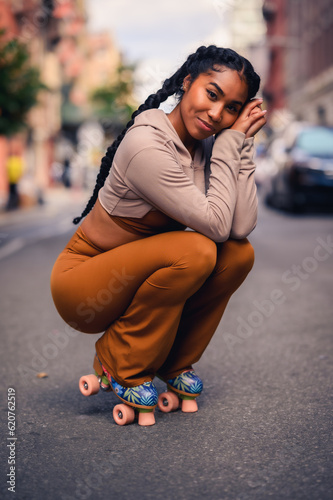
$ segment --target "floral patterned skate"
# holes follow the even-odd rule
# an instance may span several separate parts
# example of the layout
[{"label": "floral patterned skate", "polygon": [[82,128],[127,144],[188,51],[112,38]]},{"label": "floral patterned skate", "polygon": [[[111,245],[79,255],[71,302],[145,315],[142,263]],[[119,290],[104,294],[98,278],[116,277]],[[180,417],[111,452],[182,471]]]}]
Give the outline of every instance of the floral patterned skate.
[{"label": "floral patterned skate", "polygon": [[197,403],[195,399],[199,396],[203,389],[203,384],[200,378],[195,373],[193,369],[190,369],[183,372],[174,378],[166,380],[162,378],[167,384],[167,391],[159,395],[158,402],[158,408],[163,412],[169,412],[175,410],[180,406],[183,412],[191,413],[197,411],[198,409]]},{"label": "floral patterned skate", "polygon": [[84,376],[80,378],[79,385],[80,390],[83,395],[88,396],[95,394],[101,389],[107,392],[111,390],[122,400],[124,404],[119,404],[114,407],[113,412],[113,418],[118,425],[125,425],[133,422],[135,418],[135,409],[138,414],[138,421],[139,425],[147,426],[155,424],[154,410],[158,402],[158,394],[153,382],[146,382],[141,385],[133,387],[125,387],[119,384],[104,367],[95,354],[94,365],[95,374]]}]

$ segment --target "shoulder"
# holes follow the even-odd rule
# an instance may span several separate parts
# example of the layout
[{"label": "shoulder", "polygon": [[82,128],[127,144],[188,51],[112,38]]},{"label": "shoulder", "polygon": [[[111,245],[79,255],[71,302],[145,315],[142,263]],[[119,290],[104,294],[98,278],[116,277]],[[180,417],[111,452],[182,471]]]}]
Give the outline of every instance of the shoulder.
[{"label": "shoulder", "polygon": [[162,110],[154,109],[145,111],[136,117],[134,125],[126,132],[125,136],[120,145],[115,156],[115,161],[120,161],[128,164],[134,156],[146,149],[152,150],[169,149],[169,143],[173,143],[172,129],[168,123],[168,119]]},{"label": "shoulder", "polygon": [[174,130],[169,120],[164,112],[160,109],[150,109],[143,112],[135,118],[134,124],[127,132],[124,139],[127,139],[127,142],[138,140],[142,141],[143,145],[149,144],[150,140],[166,142],[175,138],[173,132]]}]

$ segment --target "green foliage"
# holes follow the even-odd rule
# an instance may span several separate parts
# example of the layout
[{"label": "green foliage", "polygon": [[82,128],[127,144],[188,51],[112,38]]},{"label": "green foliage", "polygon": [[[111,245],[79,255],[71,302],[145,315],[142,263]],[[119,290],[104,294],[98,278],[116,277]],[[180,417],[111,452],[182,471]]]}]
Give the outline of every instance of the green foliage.
[{"label": "green foliage", "polygon": [[138,106],[131,104],[131,99],[133,88],[133,72],[136,66],[125,65],[121,64],[117,69],[116,79],[111,85],[98,88],[94,92],[91,97],[92,102],[97,106],[97,113],[99,117],[108,119],[116,124],[124,124],[128,122],[132,114]]},{"label": "green foliage", "polygon": [[26,125],[26,116],[29,110],[36,104],[39,91],[47,88],[40,80],[40,74],[38,69],[30,65],[29,60],[29,52],[25,45],[15,38],[9,41],[3,41],[4,30],[0,30],[0,135],[10,136],[16,133]]}]

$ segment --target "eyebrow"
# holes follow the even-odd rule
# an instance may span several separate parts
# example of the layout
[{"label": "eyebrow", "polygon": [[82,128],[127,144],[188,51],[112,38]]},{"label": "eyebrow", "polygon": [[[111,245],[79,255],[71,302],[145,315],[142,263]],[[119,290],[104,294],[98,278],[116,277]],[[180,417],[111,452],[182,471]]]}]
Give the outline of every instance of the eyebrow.
[{"label": "eyebrow", "polygon": [[[225,94],[221,88],[214,82],[209,82],[209,84],[213,85],[222,96],[226,95]],[[243,102],[234,100],[235,101],[232,101],[233,104],[237,104],[241,106],[242,107],[244,103]]]}]

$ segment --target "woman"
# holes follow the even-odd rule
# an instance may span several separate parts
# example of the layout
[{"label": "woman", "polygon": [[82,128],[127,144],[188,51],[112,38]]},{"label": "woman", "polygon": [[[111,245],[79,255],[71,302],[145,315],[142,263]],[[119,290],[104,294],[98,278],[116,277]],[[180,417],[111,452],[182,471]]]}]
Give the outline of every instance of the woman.
[{"label": "woman", "polygon": [[[140,106],[123,132],[109,148],[102,162],[93,194],[81,217],[74,219],[75,224],[87,216],[56,261],[51,275],[51,286],[54,302],[62,318],[78,330],[88,333],[105,332],[96,343],[95,371],[102,377],[102,386],[110,386],[123,401],[142,410],[153,410],[159,398],[152,379],[157,376],[166,381],[170,389],[184,399],[198,397],[203,384],[191,366],[199,360],[217,327],[230,297],[245,279],[253,264],[253,250],[246,237],[256,226],[257,202],[253,160],[253,137],[265,123],[265,111],[261,110],[261,99],[253,99],[259,88],[260,79],[249,62],[232,50],[210,46],[199,48],[163,86]],[[168,116],[157,107],[174,93],[179,97],[178,104]],[[189,404],[188,412],[197,409]]]}]

